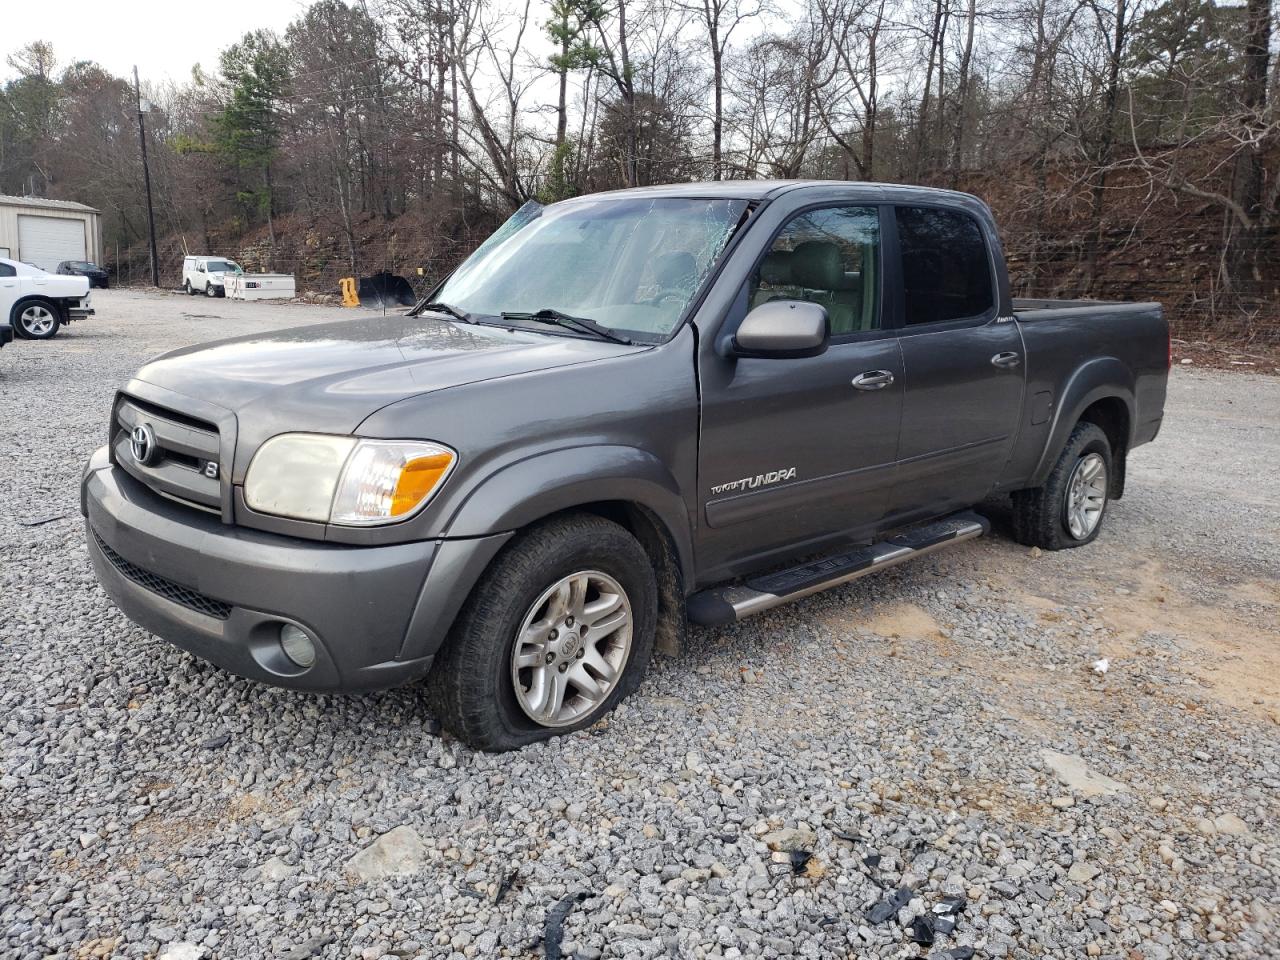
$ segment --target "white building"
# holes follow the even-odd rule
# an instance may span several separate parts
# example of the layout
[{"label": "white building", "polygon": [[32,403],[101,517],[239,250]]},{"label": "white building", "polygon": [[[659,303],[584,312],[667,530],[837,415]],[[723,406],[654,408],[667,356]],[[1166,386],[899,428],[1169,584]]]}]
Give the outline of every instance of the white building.
[{"label": "white building", "polygon": [[27,262],[52,272],[62,260],[85,260],[101,264],[102,256],[99,211],[77,202],[0,195],[0,257]]}]

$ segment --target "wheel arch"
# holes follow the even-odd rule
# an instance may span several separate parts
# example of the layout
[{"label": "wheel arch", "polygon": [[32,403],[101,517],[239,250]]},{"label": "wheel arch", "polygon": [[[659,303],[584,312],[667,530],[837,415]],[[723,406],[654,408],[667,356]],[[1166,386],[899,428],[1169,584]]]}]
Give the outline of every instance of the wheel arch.
[{"label": "wheel arch", "polygon": [[[441,643],[481,576],[519,531],[565,514],[590,513],[616,522],[636,538],[653,562],[659,593],[659,617],[655,647],[671,656],[679,652],[685,633],[684,600],[694,581],[692,537],[685,503],[671,472],[655,456],[638,448],[614,445],[591,445],[543,453],[509,465],[489,476],[473,489],[445,524],[442,554],[450,556],[468,542],[481,545],[477,553],[441,565],[442,556],[438,556],[424,590],[432,595],[431,616],[420,619],[411,645],[419,654],[434,650]],[[434,581],[439,574],[450,582],[443,586]]]},{"label": "wheel arch", "polygon": [[520,529],[570,509],[598,513],[618,522],[638,536],[652,533],[669,543],[685,580],[693,581],[693,551],[689,515],[681,489],[668,467],[653,454],[633,446],[610,444],[589,444],[540,453],[503,466],[474,485],[442,526],[446,537],[482,536]]},{"label": "wheel arch", "polygon": [[49,307],[55,314],[60,323],[65,322],[65,313],[57,298],[42,294],[26,294],[16,300],[10,310],[9,319],[11,324],[15,323],[21,309],[34,303],[41,303]]},{"label": "wheel arch", "polygon": [[1119,499],[1123,496],[1125,481],[1125,466],[1127,459],[1127,452],[1132,434],[1132,410],[1118,395],[1100,397],[1083,410],[1077,419],[1077,423],[1087,422],[1096,425],[1106,434],[1112,453],[1112,469],[1108,484],[1108,496],[1112,499]]},{"label": "wheel arch", "polygon": [[1083,421],[1093,422],[1105,432],[1112,444],[1113,460],[1118,465],[1112,480],[1113,489],[1123,492],[1123,461],[1132,437],[1134,406],[1133,374],[1123,362],[1113,357],[1101,357],[1080,365],[1064,385],[1049,435],[1028,485],[1034,487],[1043,484],[1076,425]]}]

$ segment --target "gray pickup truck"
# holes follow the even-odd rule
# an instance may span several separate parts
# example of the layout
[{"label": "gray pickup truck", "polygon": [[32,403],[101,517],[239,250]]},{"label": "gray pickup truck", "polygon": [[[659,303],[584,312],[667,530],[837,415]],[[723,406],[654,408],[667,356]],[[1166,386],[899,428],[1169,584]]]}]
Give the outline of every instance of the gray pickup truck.
[{"label": "gray pickup truck", "polygon": [[970,195],[919,188],[832,182],[730,182],[630,190],[523,208],[407,316],[356,320],[250,336],[178,351],[149,363],[116,396],[107,443],[87,464],[81,489],[89,552],[104,589],[135,622],[199,656],[249,678],[305,690],[368,690],[423,679],[430,707],[450,731],[479,748],[505,750],[593,723],[639,684],[654,649],[677,649],[687,622],[719,625],[983,534],[988,522],[970,509],[994,493],[1011,493],[1013,537],[1049,550],[1084,545],[1096,537],[1108,503],[1123,494],[1127,453],[1159,432],[1169,369],[1168,332],[1158,304],[1012,300],[995,225],[986,206]]}]

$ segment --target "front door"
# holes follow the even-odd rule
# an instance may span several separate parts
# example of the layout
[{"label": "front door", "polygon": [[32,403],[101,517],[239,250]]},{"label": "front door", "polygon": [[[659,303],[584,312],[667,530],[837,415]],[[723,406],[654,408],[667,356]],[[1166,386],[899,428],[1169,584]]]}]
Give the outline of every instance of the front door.
[{"label": "front door", "polygon": [[714,580],[754,570],[794,553],[869,534],[885,515],[895,463],[903,396],[903,363],[898,338],[883,323],[880,209],[873,206],[829,206],[802,212],[784,225],[744,286],[725,321],[733,329],[750,309],[772,299],[807,300],[825,306],[831,327],[831,344],[822,356],[799,359],[728,358],[709,353],[700,360],[702,415],[699,455],[699,567],[705,579]]},{"label": "front door", "polygon": [[894,210],[901,260],[903,323],[900,333],[905,373],[905,389],[898,476],[890,512],[895,522],[905,522],[974,505],[989,493],[1003,469],[1013,444],[1021,410],[1026,365],[1021,335],[1016,322],[998,320],[998,296],[991,252],[978,221],[960,209],[903,206]]}]

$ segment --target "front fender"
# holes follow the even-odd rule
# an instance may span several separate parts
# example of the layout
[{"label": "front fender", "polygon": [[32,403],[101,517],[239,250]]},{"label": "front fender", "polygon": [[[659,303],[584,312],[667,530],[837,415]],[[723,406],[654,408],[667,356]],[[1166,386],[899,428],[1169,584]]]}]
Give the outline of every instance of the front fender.
[{"label": "front fender", "polygon": [[595,502],[621,501],[644,506],[659,519],[670,535],[686,578],[693,570],[691,518],[679,485],[667,467],[654,455],[635,447],[619,445],[586,445],[537,454],[501,468],[474,489],[445,524],[445,537],[480,537],[519,529],[554,513]]},{"label": "front fender", "polygon": [[1047,439],[1028,486],[1038,486],[1043,483],[1052,469],[1071,432],[1086,409],[1100,399],[1119,398],[1126,405],[1131,434],[1134,422],[1134,374],[1126,364],[1114,357],[1101,357],[1086,362],[1074,371],[1063,386]]}]

